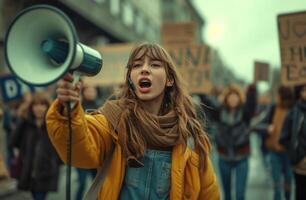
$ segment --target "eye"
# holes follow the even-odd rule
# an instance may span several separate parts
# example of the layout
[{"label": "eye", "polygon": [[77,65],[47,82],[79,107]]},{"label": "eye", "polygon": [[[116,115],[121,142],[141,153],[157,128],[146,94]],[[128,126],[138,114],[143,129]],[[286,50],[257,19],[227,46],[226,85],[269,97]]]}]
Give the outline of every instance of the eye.
[{"label": "eye", "polygon": [[150,66],[155,67],[161,67],[163,65],[160,63],[154,62],[150,64],[152,65]]},{"label": "eye", "polygon": [[141,67],[141,64],[136,64],[138,63],[134,64],[133,64],[132,68],[137,68]]}]

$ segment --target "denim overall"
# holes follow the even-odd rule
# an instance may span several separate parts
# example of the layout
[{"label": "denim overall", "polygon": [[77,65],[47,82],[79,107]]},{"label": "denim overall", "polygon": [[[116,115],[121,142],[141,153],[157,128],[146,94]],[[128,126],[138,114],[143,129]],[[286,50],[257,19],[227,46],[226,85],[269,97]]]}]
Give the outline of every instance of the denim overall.
[{"label": "denim overall", "polygon": [[171,151],[146,150],[143,160],[144,167],[136,168],[131,167],[127,167],[119,198],[121,200],[169,200],[170,190],[171,168]]}]

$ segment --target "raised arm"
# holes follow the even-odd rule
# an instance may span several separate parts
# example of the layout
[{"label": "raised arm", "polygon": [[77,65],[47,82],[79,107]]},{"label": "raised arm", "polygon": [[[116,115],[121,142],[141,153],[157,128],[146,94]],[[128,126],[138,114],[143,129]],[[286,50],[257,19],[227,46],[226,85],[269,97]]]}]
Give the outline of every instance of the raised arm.
[{"label": "raised arm", "polygon": [[50,139],[61,158],[65,162],[67,162],[67,142],[69,133],[68,128],[68,122],[67,111],[65,111],[64,106],[68,102],[76,102],[75,108],[72,109],[71,117],[72,135],[72,155],[71,164],[76,167],[87,168],[96,168],[101,166],[103,159],[111,149],[112,141],[112,137],[110,134],[110,127],[105,117],[101,114],[93,115],[86,115],[80,103],[80,94],[82,83],[72,84],[73,78],[71,74],[67,74],[64,78],[57,83],[57,98],[53,103],[47,112],[46,121],[48,133]]},{"label": "raised arm", "polygon": [[201,101],[201,108],[208,117],[208,119],[213,121],[217,121],[219,120],[219,116],[221,108],[221,106],[219,102],[211,97],[205,94],[201,94],[200,96],[199,94]]},{"label": "raised arm", "polygon": [[252,84],[248,86],[246,96],[246,102],[244,106],[244,118],[248,124],[255,113],[257,105],[257,89],[255,84]]},{"label": "raised arm", "polygon": [[[110,133],[110,128],[106,119],[103,115],[86,115],[81,106],[78,102],[72,113],[72,165],[76,167],[87,168],[97,168],[101,166],[102,160],[109,151],[112,144],[112,139]],[[61,159],[65,162],[67,161],[67,151],[68,129],[68,118],[62,115],[58,111],[58,106],[60,106],[57,99],[51,106],[48,111],[46,119],[47,125],[48,134],[52,143],[57,151]]]}]

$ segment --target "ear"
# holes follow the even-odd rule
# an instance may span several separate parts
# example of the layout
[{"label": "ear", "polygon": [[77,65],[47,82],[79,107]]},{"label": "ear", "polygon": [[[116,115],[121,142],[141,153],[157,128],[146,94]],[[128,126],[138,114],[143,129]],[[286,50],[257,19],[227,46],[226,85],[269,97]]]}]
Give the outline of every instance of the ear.
[{"label": "ear", "polygon": [[172,87],[174,83],[174,80],[173,79],[169,80],[168,78],[166,85],[168,87]]}]

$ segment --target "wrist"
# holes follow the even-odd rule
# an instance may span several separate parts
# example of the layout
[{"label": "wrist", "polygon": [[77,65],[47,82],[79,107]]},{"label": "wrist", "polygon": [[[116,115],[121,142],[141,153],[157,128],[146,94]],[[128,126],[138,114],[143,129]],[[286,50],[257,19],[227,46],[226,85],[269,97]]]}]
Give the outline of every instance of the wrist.
[{"label": "wrist", "polygon": [[67,107],[65,105],[61,104],[60,104],[58,108],[58,112],[63,116],[67,116],[68,112],[67,111]]}]

